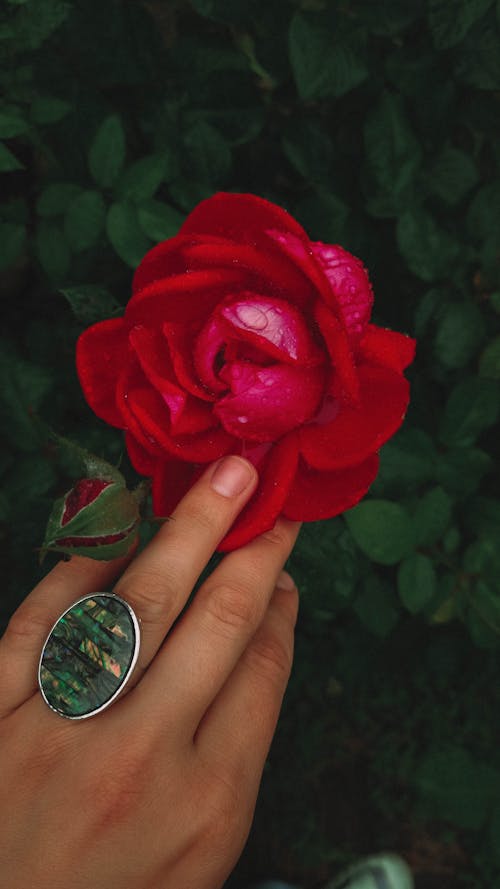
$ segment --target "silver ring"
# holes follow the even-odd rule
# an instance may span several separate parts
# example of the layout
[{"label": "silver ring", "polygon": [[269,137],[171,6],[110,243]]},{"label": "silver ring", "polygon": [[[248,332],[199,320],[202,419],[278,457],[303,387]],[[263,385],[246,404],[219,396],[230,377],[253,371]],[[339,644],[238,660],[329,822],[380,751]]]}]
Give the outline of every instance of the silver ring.
[{"label": "silver ring", "polygon": [[130,678],[138,656],[140,645],[140,626],[139,621],[130,605],[114,593],[96,592],[80,598],[61,614],[53,626],[42,648],[38,671],[38,683],[43,699],[52,710],[61,716],[71,719],[84,719],[103,711],[116,699]]}]

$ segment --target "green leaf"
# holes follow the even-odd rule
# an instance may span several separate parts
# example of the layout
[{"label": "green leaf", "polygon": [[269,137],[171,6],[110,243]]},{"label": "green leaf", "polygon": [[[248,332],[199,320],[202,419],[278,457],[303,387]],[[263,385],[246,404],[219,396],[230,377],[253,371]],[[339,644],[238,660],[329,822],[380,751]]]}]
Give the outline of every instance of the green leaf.
[{"label": "green leaf", "polygon": [[188,213],[201,201],[209,197],[213,194],[213,190],[208,183],[195,182],[188,178],[176,180],[169,185],[169,190],[172,200]]},{"label": "green leaf", "polygon": [[470,237],[475,241],[479,242],[487,238],[497,227],[497,221],[500,216],[500,179],[495,179],[481,187],[474,197],[469,207],[467,214],[467,230]]},{"label": "green leaf", "polygon": [[229,176],[231,169],[231,149],[217,129],[201,119],[188,126],[183,135],[183,141],[187,152],[186,162],[191,178],[196,182],[213,186],[223,183]]},{"label": "green leaf", "polygon": [[404,212],[398,221],[397,226],[397,238],[399,249],[409,268],[416,276],[426,281],[431,282],[437,279],[449,277],[450,271],[453,267],[458,256],[460,248],[447,232],[440,228],[431,215],[421,208]]},{"label": "green leaf", "polygon": [[86,326],[118,314],[123,308],[109,291],[101,285],[83,284],[62,289],[61,292],[69,303],[77,320]]},{"label": "green leaf", "polygon": [[383,446],[380,453],[380,469],[372,490],[382,491],[386,493],[405,493],[409,490],[414,490],[433,478],[435,462],[437,458],[437,453],[429,436],[422,430],[405,426],[397,435]]},{"label": "green leaf", "polygon": [[431,546],[439,541],[449,526],[452,515],[452,498],[439,486],[427,491],[418,502],[414,514],[414,521],[417,545],[422,546]]},{"label": "green leaf", "polygon": [[53,223],[43,219],[39,221],[35,239],[35,250],[42,267],[49,278],[55,282],[59,282],[65,277],[69,270],[71,258],[69,248],[62,229]]},{"label": "green leaf", "polygon": [[112,186],[121,174],[125,160],[126,147],[125,142],[125,134],[121,120],[118,115],[111,115],[102,122],[95,135],[89,150],[88,160],[90,172],[96,183],[105,188]]},{"label": "green leaf", "polygon": [[500,791],[500,773],[496,770],[472,757],[466,750],[455,745],[428,752],[418,766],[415,775],[415,782],[420,798],[424,804],[427,817],[447,820],[459,827],[471,830],[479,830],[485,822],[491,803],[498,798]]},{"label": "green leaf", "polygon": [[493,0],[428,0],[428,21],[434,44],[437,49],[444,49],[455,45],[460,42],[475,22],[482,17],[492,4]]},{"label": "green leaf", "polygon": [[87,190],[79,193],[70,203],[65,214],[64,229],[67,240],[73,250],[79,252],[93,246],[99,238],[104,226],[105,216],[105,207],[103,199],[99,191]]},{"label": "green leaf", "polygon": [[51,462],[43,455],[30,453],[29,455],[18,456],[15,464],[6,474],[3,480],[4,491],[12,505],[14,514],[20,514],[19,506],[47,494],[57,481],[55,469]]},{"label": "green leaf", "polygon": [[322,127],[316,122],[312,120],[304,120],[297,127],[297,122],[288,128],[282,138],[282,146],[284,154],[299,173],[308,181],[319,184],[324,183],[331,186],[332,174],[334,170],[334,152],[332,140]]},{"label": "green leaf", "polygon": [[68,206],[71,202],[81,191],[80,186],[72,183],[52,183],[44,188],[40,194],[37,201],[36,208],[38,215],[44,217],[51,217],[61,215],[65,213]]},{"label": "green leaf", "polygon": [[381,638],[385,638],[397,624],[399,617],[396,600],[391,585],[381,580],[377,576],[372,575],[366,578],[363,590],[356,598],[353,609],[361,621],[370,631]]},{"label": "green leaf", "polygon": [[40,409],[51,391],[55,382],[52,374],[47,368],[22,359],[6,340],[0,340],[0,376],[2,383],[0,390],[0,418],[3,435],[16,452],[29,452],[39,447],[40,442],[37,428],[31,416]]},{"label": "green leaf", "polygon": [[137,207],[138,220],[142,230],[153,242],[159,242],[176,235],[184,219],[183,215],[169,205],[159,201],[151,199],[143,202]]},{"label": "green leaf", "polygon": [[19,256],[23,251],[26,241],[26,226],[13,223],[6,223],[0,222],[0,242],[1,246],[0,253],[0,269],[4,269],[11,265]]},{"label": "green leaf", "polygon": [[36,15],[33,14],[33,6],[31,2],[23,5],[16,18],[15,25],[15,39],[18,50],[35,50],[64,22],[69,15],[72,8],[71,4],[65,0],[37,0]]},{"label": "green leaf", "polygon": [[500,90],[500,35],[498,29],[488,17],[480,22],[472,29],[457,52],[457,60],[455,66],[455,73],[458,78],[475,87],[485,90]]},{"label": "green leaf", "polygon": [[14,138],[27,132],[30,127],[29,121],[26,120],[20,109],[12,108],[0,109],[0,138],[5,139]]},{"label": "green leaf", "polygon": [[[488,537],[483,537],[468,546],[464,553],[463,562],[463,567],[466,572],[478,575],[482,575],[490,579],[496,583],[497,580],[500,575],[500,551],[497,538],[493,535]],[[500,595],[498,595],[495,600],[500,627]]]},{"label": "green leaf", "polygon": [[447,402],[440,425],[439,436],[442,442],[450,446],[459,447],[466,447],[473,444],[483,431],[494,424],[498,418],[500,407],[500,395],[497,385],[492,381],[473,377],[469,377],[456,385],[452,390]]},{"label": "green leaf", "polygon": [[498,335],[486,346],[481,355],[479,365],[479,376],[497,380],[500,380],[500,335]]},{"label": "green leaf", "polygon": [[167,173],[168,158],[166,152],[149,155],[137,161],[126,169],[116,187],[117,196],[121,199],[136,201],[142,201],[153,197]]},{"label": "green leaf", "polygon": [[462,150],[446,146],[436,158],[431,168],[427,181],[433,194],[437,195],[450,206],[456,206],[478,182],[479,174],[476,166],[472,158]]},{"label": "green leaf", "polygon": [[449,303],[442,313],[438,323],[433,345],[435,357],[441,364],[448,368],[457,369],[465,366],[473,357],[484,340],[486,333],[486,326],[482,313],[476,304],[472,302]]},{"label": "green leaf", "polygon": [[421,163],[421,149],[409,123],[402,98],[398,95],[383,91],[377,103],[367,115],[364,130],[364,143],[367,171],[381,191],[397,198],[404,198],[410,191]]},{"label": "green leaf", "polygon": [[349,209],[345,203],[335,195],[320,187],[318,193],[311,194],[299,201],[296,207],[295,212],[311,237],[317,237],[332,243],[338,243],[343,241],[343,235],[348,224],[349,216]]},{"label": "green leaf", "polygon": [[492,469],[493,462],[489,454],[478,448],[452,448],[439,457],[436,470],[436,478],[445,489],[455,496],[466,497],[475,492],[478,488],[484,475]]},{"label": "green leaf", "polygon": [[394,565],[413,551],[415,544],[415,530],[412,518],[401,505],[387,500],[368,500],[359,504],[344,514],[347,524],[356,542],[360,548],[369,558],[378,563],[386,565]]},{"label": "green leaf", "polygon": [[288,38],[290,62],[300,98],[306,100],[343,96],[361,83],[368,76],[368,70],[363,60],[356,50],[346,41],[341,43],[326,25],[324,20],[320,17],[307,16],[301,12],[296,12],[291,21]]},{"label": "green leaf", "polygon": [[356,4],[356,13],[373,34],[393,37],[409,27],[414,21],[420,17],[424,9],[425,0],[413,0],[409,3],[398,0],[377,0],[376,4],[371,0],[359,0]]},{"label": "green leaf", "polygon": [[436,574],[431,559],[423,554],[415,553],[401,562],[398,571],[398,590],[401,601],[410,613],[415,614],[423,610],[434,596],[436,589]]},{"label": "green leaf", "polygon": [[479,536],[489,536],[493,534],[500,538],[500,500],[489,497],[476,497],[468,506],[467,512],[464,516],[467,527],[474,533]]},{"label": "green leaf", "polygon": [[116,252],[125,263],[133,268],[137,266],[151,245],[139,224],[137,210],[133,204],[125,202],[116,202],[110,206],[106,220],[106,230],[110,241]]},{"label": "green leaf", "polygon": [[252,8],[252,3],[248,2],[242,5],[240,0],[191,0],[191,4],[198,14],[204,17],[223,24],[242,25],[248,24],[248,13],[245,17],[245,8],[248,7]]},{"label": "green leaf", "polygon": [[427,330],[431,321],[439,312],[439,310],[443,303],[448,298],[446,291],[439,288],[432,288],[424,293],[416,306],[414,320],[414,331],[417,338],[421,337]]},{"label": "green leaf", "polygon": [[331,243],[336,244],[343,241],[343,233],[345,232],[349,217],[349,207],[335,195],[321,188],[320,192],[311,194],[299,201],[295,209],[295,213],[311,237],[323,238]]},{"label": "green leaf", "polygon": [[500,648],[500,598],[497,593],[498,585],[498,574],[493,581],[494,587],[480,580],[476,584],[473,592],[469,599],[469,607],[466,617],[467,626],[475,645],[480,648],[487,650],[492,650]]},{"label": "green leaf", "polygon": [[71,111],[72,107],[70,103],[64,100],[51,96],[41,96],[33,100],[30,111],[30,116],[33,122],[41,125],[54,123],[60,121]]},{"label": "green leaf", "polygon": [[24,166],[4,144],[0,142],[0,172],[8,172],[25,168]]}]

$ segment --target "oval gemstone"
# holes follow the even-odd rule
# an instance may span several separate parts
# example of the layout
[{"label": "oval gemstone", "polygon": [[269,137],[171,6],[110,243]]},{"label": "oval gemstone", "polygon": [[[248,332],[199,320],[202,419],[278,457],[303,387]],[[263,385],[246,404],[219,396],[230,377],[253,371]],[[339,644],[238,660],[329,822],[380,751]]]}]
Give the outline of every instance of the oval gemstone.
[{"label": "oval gemstone", "polygon": [[41,692],[47,704],[60,715],[73,719],[84,718],[104,709],[115,699],[130,676],[137,659],[140,639],[139,623],[131,607],[116,595],[107,593],[94,593],[73,604],[58,620],[52,629],[44,645],[40,659],[38,680]]}]

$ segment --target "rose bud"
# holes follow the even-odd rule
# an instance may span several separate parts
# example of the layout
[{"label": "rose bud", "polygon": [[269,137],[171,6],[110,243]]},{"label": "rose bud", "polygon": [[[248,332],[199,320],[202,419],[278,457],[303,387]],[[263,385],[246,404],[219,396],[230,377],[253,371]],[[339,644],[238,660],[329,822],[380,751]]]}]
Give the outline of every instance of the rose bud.
[{"label": "rose bud", "polygon": [[95,478],[83,478],[76,483],[73,488],[55,502],[49,519],[41,552],[43,557],[47,551],[83,555],[100,560],[110,560],[124,555],[128,552],[136,537],[140,518],[139,507],[139,498],[136,492],[130,492],[123,483],[115,479]]}]

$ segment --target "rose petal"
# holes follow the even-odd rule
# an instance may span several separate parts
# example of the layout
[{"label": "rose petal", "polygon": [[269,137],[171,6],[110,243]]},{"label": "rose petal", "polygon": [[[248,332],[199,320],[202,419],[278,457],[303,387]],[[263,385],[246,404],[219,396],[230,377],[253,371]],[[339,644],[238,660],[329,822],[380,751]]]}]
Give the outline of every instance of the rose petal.
[{"label": "rose petal", "polygon": [[326,276],[313,254],[311,242],[306,233],[296,220],[283,209],[261,198],[251,194],[219,193],[202,202],[190,213],[181,229],[183,235],[202,235],[221,236],[238,243],[249,244],[267,254],[273,255],[273,250],[286,255],[293,263],[298,271],[303,273],[308,287],[312,284],[325,300],[330,296],[331,292]]},{"label": "rose petal", "polygon": [[183,254],[183,248],[189,246],[198,240],[192,236],[177,235],[161,242],[148,251],[141,261],[134,274],[132,286],[132,293],[136,293],[156,281],[163,280],[168,277],[185,273],[188,269]]},{"label": "rose petal", "polygon": [[359,344],[359,355],[366,360],[402,372],[414,359],[417,341],[406,335],[384,328],[373,325],[368,325],[364,336]]},{"label": "rose petal", "polygon": [[[259,462],[259,484],[255,493],[237,519],[228,533],[218,546],[220,552],[229,552],[249,542],[256,536],[272,528],[281,512],[294,478],[298,460],[298,455],[296,433],[291,433],[272,446],[264,459]],[[250,457],[249,451],[244,455]]]},{"label": "rose petal", "polygon": [[227,392],[227,385],[219,379],[216,366],[217,356],[223,355],[227,346],[230,334],[227,323],[217,313],[211,317],[198,335],[190,351],[194,354],[194,368],[201,382],[214,393]]},{"label": "rose petal", "polygon": [[[156,516],[167,518],[173,513],[179,502],[199,476],[201,474],[200,469],[196,464],[189,463],[167,458],[157,461],[154,472],[152,488],[153,510]],[[202,471],[207,467],[203,466]]]},{"label": "rose petal", "polygon": [[299,433],[300,451],[307,462],[314,468],[323,470],[338,469],[360,463],[371,454],[377,451],[396,431],[402,423],[409,401],[409,384],[403,376],[383,367],[364,365],[358,368],[360,386],[360,402],[358,407],[340,403],[338,414],[324,424],[313,422],[302,427]]},{"label": "rose petal", "polygon": [[315,521],[333,517],[356,505],[366,493],[377,475],[379,463],[378,455],[372,455],[358,465],[335,471],[319,471],[308,466],[304,460],[300,460],[293,484],[282,510],[283,515],[291,520],[302,521]]},{"label": "rose petal", "polygon": [[357,343],[364,333],[369,321],[373,304],[373,290],[366,270],[360,260],[338,245],[326,245],[319,241],[312,244],[314,253],[325,273],[331,288],[331,294],[327,304],[332,305],[332,295],[336,304],[340,306],[342,315],[349,337],[353,343]]},{"label": "rose petal", "polygon": [[237,297],[228,299],[220,308],[220,313],[230,326],[236,335],[260,349],[275,360],[284,362],[299,363],[304,365],[321,363],[325,358],[325,354],[314,341],[302,315],[295,307],[283,300],[269,297],[250,292],[242,292]]},{"label": "rose petal", "polygon": [[341,321],[340,307],[332,301],[331,288],[323,268],[314,253],[312,242],[306,237],[301,237],[289,232],[285,233],[275,229],[267,229],[266,234],[301,270],[314,287],[316,294],[322,297],[325,302],[330,305],[333,310],[337,312]]},{"label": "rose petal", "polygon": [[140,474],[146,476],[151,476],[153,475],[158,458],[150,454],[130,432],[125,432],[125,438],[126,448],[131,463],[135,470]]},{"label": "rose petal", "polygon": [[273,294],[278,294],[302,308],[307,308],[315,294],[315,289],[309,279],[283,252],[272,245],[272,249],[266,244],[259,248],[247,243],[236,242],[220,238],[212,238],[206,243],[206,235],[203,243],[194,244],[184,248],[184,255],[188,267],[193,268],[225,267],[234,271],[235,267],[243,272],[241,279],[247,289],[270,289]]},{"label": "rose petal", "polygon": [[163,322],[185,323],[196,322],[200,323],[211,312],[224,296],[244,286],[245,280],[240,271],[236,270],[212,268],[200,271],[185,272],[175,276],[158,279],[135,293],[126,307],[125,316],[130,327],[139,324],[160,328]]},{"label": "rose petal", "polygon": [[76,347],[76,362],[77,372],[82,390],[89,405],[98,417],[113,426],[123,428],[122,418],[116,404],[116,387],[118,375],[131,350],[127,338],[127,328],[122,317],[99,322],[86,329],[79,337]]},{"label": "rose petal", "polygon": [[323,302],[319,301],[315,304],[314,311],[316,320],[330,356],[334,371],[331,390],[334,395],[355,403],[359,402],[359,383],[352,350],[348,340],[346,332],[331,310]]},{"label": "rose petal", "polygon": [[151,388],[135,388],[130,392],[128,400],[130,410],[144,434],[159,446],[165,454],[171,455],[182,461],[206,463],[216,459],[229,452],[234,445],[234,439],[218,426],[196,434],[174,435],[170,430],[169,415],[167,407],[159,395]]},{"label": "rose petal", "polygon": [[197,398],[211,402],[217,397],[203,385],[196,370],[194,362],[193,344],[198,331],[191,326],[169,323],[165,323],[162,328],[169,347],[172,364],[178,384]]},{"label": "rose petal", "polygon": [[148,386],[146,380],[135,355],[133,353],[132,358],[121,370],[116,387],[116,401],[121,417],[121,428],[132,434],[146,452],[153,457],[162,456],[162,450],[154,438],[148,435],[141,426],[131,408],[130,393],[135,389]]},{"label": "rose petal", "polygon": [[258,244],[267,239],[264,233],[267,228],[275,228],[281,231],[291,233],[302,239],[309,240],[304,230],[291,215],[278,206],[252,194],[237,194],[220,192],[198,204],[188,216],[179,231],[184,235],[215,235],[248,244]]},{"label": "rose petal", "polygon": [[248,362],[234,362],[226,365],[219,375],[230,385],[233,394],[224,397],[214,407],[214,411],[226,430],[237,437],[254,441],[268,441],[277,439],[314,415],[323,395],[325,376],[324,368],[318,367],[299,367],[275,364],[265,367],[259,367]]},{"label": "rose petal", "polygon": [[156,330],[137,324],[129,333],[129,341],[134,349],[145,376],[164,399],[170,410],[171,418],[174,423],[183,411],[188,395],[178,386],[174,373],[168,344],[164,337]]}]

